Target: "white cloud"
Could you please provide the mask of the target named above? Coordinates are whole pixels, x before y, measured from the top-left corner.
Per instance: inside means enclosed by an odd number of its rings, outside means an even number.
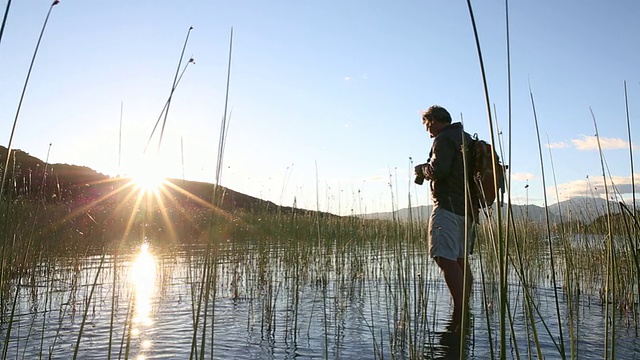
[[[389,182],[389,178],[388,177],[377,175],[379,176],[375,176],[365,179],[365,181],[374,182],[384,183],[388,183]]]
[[[557,149],[566,148],[570,146],[570,145],[565,142],[559,142],[555,143],[551,143],[546,145],[547,148],[553,149]]]
[[[585,196],[590,197],[597,197],[604,198],[607,192],[610,198],[617,199],[620,195],[623,196],[633,193],[632,181],[630,176],[615,176],[610,178],[606,178],[606,189],[605,186],[605,179],[601,176],[587,176],[581,180],[576,180],[558,185],[558,191],[560,195],[560,200],[564,200],[573,197]],[[635,173],[635,182],[636,188],[640,183],[640,175]],[[552,187],[549,189],[555,193],[555,189]]]
[[[511,179],[514,181],[524,181],[532,179],[536,178],[534,177],[536,176],[531,173],[512,173],[511,175]]]
[[[363,75],[353,77],[351,76],[345,76],[344,79],[346,81],[353,81],[364,80],[362,81],[368,80],[368,76],[367,74],[363,74]]]
[[[598,138],[595,136],[590,136],[582,135],[582,139],[576,139],[570,140],[578,150],[586,151],[593,150],[598,150]],[[625,149],[629,146],[627,141],[621,139],[613,138],[599,137],[600,145],[603,150],[612,149]]]
[[[561,149],[570,147],[573,145],[577,150],[586,151],[598,150],[598,138],[594,136],[581,135],[581,138],[574,139],[570,140],[570,143],[564,141],[547,144],[545,146],[550,149]],[[600,145],[603,150],[624,149],[628,149],[629,145],[628,141],[618,138],[599,137]]]

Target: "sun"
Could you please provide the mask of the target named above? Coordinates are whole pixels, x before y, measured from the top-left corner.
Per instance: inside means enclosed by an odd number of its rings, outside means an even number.
[[[131,176],[132,182],[136,188],[137,188],[142,192],[148,193],[149,192],[155,192],[161,188],[166,182],[166,178],[161,174],[158,167],[146,165],[147,166],[140,166]]]
[[[141,190],[145,192],[154,192],[160,188],[165,182],[165,178],[160,175],[150,172],[152,173],[146,173],[137,175],[132,178],[136,186]]]

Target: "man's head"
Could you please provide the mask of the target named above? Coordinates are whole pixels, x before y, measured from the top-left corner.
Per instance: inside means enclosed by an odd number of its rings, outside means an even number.
[[[441,130],[452,122],[451,117],[449,113],[446,109],[442,107],[437,105],[433,105],[426,110],[422,112],[422,122],[426,129],[430,134],[431,138],[432,137],[436,136]]]

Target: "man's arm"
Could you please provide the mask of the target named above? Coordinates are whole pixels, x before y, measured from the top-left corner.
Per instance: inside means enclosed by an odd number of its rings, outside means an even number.
[[[432,149],[432,155],[429,163],[427,163],[423,168],[425,177],[430,180],[441,179],[445,178],[450,174],[455,154],[455,145],[451,139],[445,138],[441,138],[435,137]]]

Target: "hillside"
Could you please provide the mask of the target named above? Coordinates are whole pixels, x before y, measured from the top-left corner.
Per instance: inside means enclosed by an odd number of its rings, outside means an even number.
[[[116,204],[121,198],[109,195],[117,193],[119,189],[131,188],[131,180],[126,178],[112,178],[87,167],[67,164],[49,164],[21,150],[13,149],[5,184],[5,196],[14,199],[24,199],[41,200],[48,202],[83,205],[91,203]],[[210,183],[167,178],[167,182],[174,185],[164,186],[163,193],[179,203],[186,202],[203,205],[212,202],[214,185]],[[256,198],[224,187],[220,187],[222,195],[222,208],[228,210],[234,209],[291,212],[307,213],[312,211],[275,205],[275,203]],[[0,171],[6,161],[7,151],[6,147],[0,146]]]

